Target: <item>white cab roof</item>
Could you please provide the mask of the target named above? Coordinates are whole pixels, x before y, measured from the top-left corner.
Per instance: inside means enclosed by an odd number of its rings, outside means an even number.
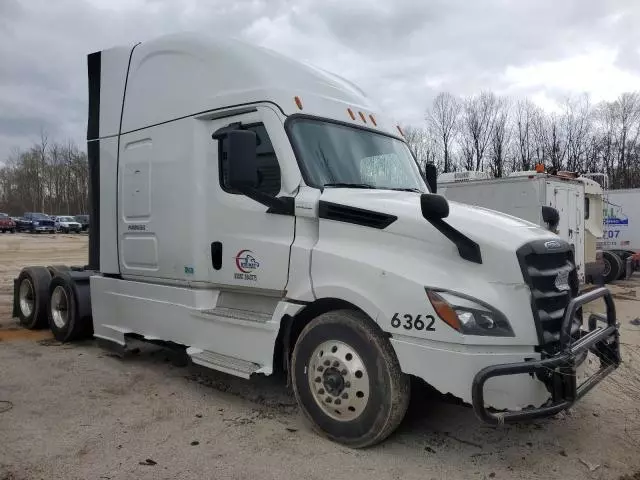
[[[234,39],[187,33],[164,36],[139,44],[134,48],[130,64],[122,126],[123,133],[179,118],[195,115],[213,110],[259,102],[271,102],[286,115],[300,113],[326,117],[361,125],[365,124],[358,112],[363,112],[367,126],[399,136],[395,124],[381,115],[377,107],[365,93],[352,83],[336,75],[294,60],[267,49]],[[296,95],[301,99],[303,110],[298,109],[295,100]],[[350,117],[347,108],[351,108],[355,115],[355,120]],[[369,118],[372,113],[377,126]],[[108,49],[102,55],[110,54]]]

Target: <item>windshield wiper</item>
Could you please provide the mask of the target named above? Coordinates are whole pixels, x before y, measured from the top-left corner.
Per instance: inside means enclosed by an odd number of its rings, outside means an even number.
[[[389,187],[390,188],[385,188],[389,190],[400,191],[412,192],[419,193],[424,193],[423,191],[417,188],[403,187],[397,187],[393,188]]]
[[[371,189],[375,189],[376,187],[372,185],[368,184],[360,183],[343,183],[339,182],[341,183],[327,183],[322,186],[325,187],[339,187],[352,188]]]

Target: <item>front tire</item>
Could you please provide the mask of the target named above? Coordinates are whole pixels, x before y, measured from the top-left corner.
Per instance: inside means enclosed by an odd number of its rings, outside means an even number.
[[[323,314],[310,322],[302,331],[294,348],[291,365],[294,393],[304,415],[317,432],[336,442],[355,448],[364,448],[383,441],[398,427],[406,412],[410,396],[410,386],[409,377],[401,372],[400,365],[389,341],[371,320],[361,312],[349,310],[340,310]]]

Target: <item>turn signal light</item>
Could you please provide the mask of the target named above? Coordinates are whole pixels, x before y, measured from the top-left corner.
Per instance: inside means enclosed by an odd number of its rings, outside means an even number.
[[[431,291],[427,291],[427,294],[430,301],[436,312],[441,319],[457,331],[461,331],[461,327],[459,319],[456,313],[450,305],[439,295],[435,292]]]

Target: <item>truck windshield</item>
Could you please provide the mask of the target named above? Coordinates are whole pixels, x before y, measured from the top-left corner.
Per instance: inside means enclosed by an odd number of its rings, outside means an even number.
[[[325,186],[403,190],[427,193],[428,189],[409,149],[405,143],[392,137],[367,130],[315,119],[299,118],[291,121],[290,132],[307,184],[319,188]]]

